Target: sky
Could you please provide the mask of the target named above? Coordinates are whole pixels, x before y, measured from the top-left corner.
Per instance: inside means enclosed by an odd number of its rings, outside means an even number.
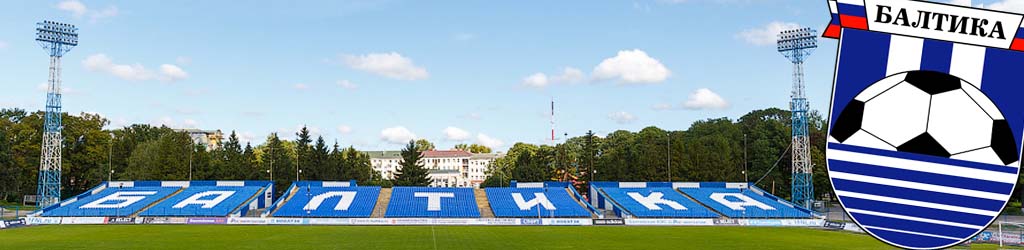
[[[34,24],[44,19],[75,24],[79,29],[79,45],[63,57],[63,111],[97,113],[111,120],[110,129],[136,123],[237,132],[244,142],[262,143],[270,132],[290,139],[302,125],[329,141],[366,150],[397,149],[410,139],[428,139],[444,150],[460,143],[477,143],[503,151],[516,142],[550,144],[550,101],[555,100],[555,133],[578,137],[591,129],[600,136],[618,130],[636,131],[648,126],[684,131],[695,121],[722,117],[737,118],[752,110],[774,107],[788,109],[792,64],[775,50],[775,34],[788,28],[809,27],[822,31],[830,19],[825,0],[649,0],[617,1],[318,1],[100,1],[70,0],[62,1],[2,1],[0,9],[0,107],[40,110],[45,103],[48,57],[34,40]],[[819,39],[819,49],[805,62],[807,93],[812,109],[828,113],[837,40]],[[942,1],[1024,13],[1024,0]]]

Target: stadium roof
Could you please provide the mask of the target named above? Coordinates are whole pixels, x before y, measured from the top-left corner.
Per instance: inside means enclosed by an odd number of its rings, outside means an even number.
[[[424,158],[444,158],[465,157],[470,157],[474,155],[466,151],[458,150],[433,150],[431,151],[424,151],[422,154]]]
[[[371,157],[369,158],[384,159],[388,159],[401,158],[401,151],[362,151],[362,152],[367,154]]]

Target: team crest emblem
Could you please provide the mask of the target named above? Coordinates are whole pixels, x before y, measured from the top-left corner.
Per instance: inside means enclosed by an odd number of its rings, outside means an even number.
[[[866,231],[880,240],[902,248],[929,249],[948,247],[962,242],[981,232],[999,215],[1009,198],[1018,178],[1024,120],[1024,64],[1024,30],[1020,27],[1024,16],[1019,14],[908,0],[828,0],[833,20],[823,36],[839,40],[830,116],[830,127],[826,154],[829,176],[836,195],[852,219]]]

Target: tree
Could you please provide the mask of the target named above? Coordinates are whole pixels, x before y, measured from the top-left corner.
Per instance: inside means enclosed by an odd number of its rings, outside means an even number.
[[[435,150],[435,145],[431,142],[425,139],[419,139],[415,141],[415,145],[418,151],[422,152],[425,151],[430,151]]]
[[[315,146],[312,149],[311,155],[309,161],[308,168],[310,173],[307,178],[313,180],[326,180],[337,179],[337,169],[331,169],[329,162],[329,150],[322,136],[318,136]]]
[[[185,133],[168,133],[163,135],[158,139],[144,142],[138,145],[129,158],[127,172],[127,179],[140,180],[188,180],[189,170],[189,152],[195,150],[195,146],[192,142],[191,138]]]
[[[348,164],[344,158],[343,152],[336,140],[334,144],[328,155],[328,160],[329,172],[332,172],[328,175],[333,177],[328,180],[341,180],[350,179],[350,176],[346,175],[346,171],[348,168]]]
[[[492,149],[488,147],[482,145],[476,144],[466,145],[468,144],[458,144],[453,147],[457,150],[459,150],[474,153],[491,153]]]
[[[401,150],[402,160],[400,164],[401,169],[398,170],[394,180],[395,185],[400,186],[428,186],[431,182],[428,176],[428,170],[423,165],[421,161],[422,153],[417,142],[410,140],[406,147]]]
[[[247,167],[252,166],[245,163],[245,154],[235,131],[232,131],[228,139],[223,146],[211,152],[211,154],[214,158],[210,165],[220,165],[213,167],[220,171],[214,178],[220,179],[245,180],[249,175]],[[219,153],[222,155],[217,155],[214,153]]]
[[[346,168],[344,170],[344,175],[348,177],[348,179],[355,180],[359,183],[367,182],[371,180],[373,171],[371,164],[369,155],[361,152],[350,146],[349,148],[344,149],[343,153],[346,164]]]
[[[257,164],[259,159],[256,157],[254,148],[252,147],[250,143],[247,143],[243,151],[241,165],[243,168],[244,179],[248,180],[269,179],[269,175],[265,170],[261,170]]]
[[[312,149],[310,145],[312,141],[308,130],[306,126],[304,126],[296,133],[295,150],[297,163],[294,165],[293,176],[297,179],[299,178],[300,170],[311,178],[315,179],[320,176],[309,176],[311,172],[316,172],[315,167],[312,163],[311,158],[311,153]]]
[[[281,141],[278,137],[276,133],[272,133],[260,150],[262,154],[259,161],[262,163],[261,169],[271,171],[273,176],[272,180],[275,184],[274,188],[276,196],[280,197],[292,182],[294,179],[294,168],[288,147],[285,141]]]

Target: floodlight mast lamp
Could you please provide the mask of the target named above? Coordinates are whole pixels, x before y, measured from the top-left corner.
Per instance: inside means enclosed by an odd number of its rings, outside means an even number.
[[[791,119],[792,141],[792,187],[791,196],[794,203],[806,208],[810,209],[813,201],[812,167],[809,154],[809,140],[807,120],[809,105],[805,95],[805,90],[803,63],[813,52],[817,45],[816,30],[808,28],[782,31],[778,36],[778,51],[793,63],[793,81],[790,106],[792,114]]]
[[[44,50],[48,52],[50,56],[48,87],[40,162],[40,168],[38,176],[37,201],[39,207],[45,207],[59,202],[61,186],[62,137],[61,100],[61,57],[78,44],[77,28],[73,25],[50,21],[44,21],[36,24],[36,40]]]

